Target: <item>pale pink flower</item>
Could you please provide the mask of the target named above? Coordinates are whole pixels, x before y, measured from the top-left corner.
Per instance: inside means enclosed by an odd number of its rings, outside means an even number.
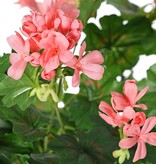
[[[138,93],[138,89],[136,83],[136,81],[134,80],[126,80],[125,85],[124,83],[123,91],[124,95],[121,94],[117,92],[111,92],[112,99],[112,103],[115,109],[118,110],[123,110],[126,108],[124,107],[131,106],[133,108],[135,107],[140,108],[144,110],[148,109],[146,108],[148,107],[144,104],[136,104],[136,102],[142,98],[144,96],[148,89],[148,86],[143,89]]]
[[[10,63],[12,64],[8,70],[8,76],[9,76],[15,79],[16,80],[20,79],[20,78],[22,75],[26,67],[27,63],[27,60],[26,62],[25,57],[29,56],[30,49],[30,45],[28,40],[25,41],[20,34],[16,32],[16,35],[13,35],[7,38],[7,40],[11,48],[17,52],[15,53],[11,53],[10,58]]]
[[[104,61],[104,59],[102,55],[99,51],[95,50],[90,52],[83,57],[82,56],[86,48],[86,43],[84,42],[81,47],[80,50],[79,55],[79,59],[78,59],[74,56],[72,60],[70,62],[66,63],[66,65],[74,69],[75,69],[74,76],[73,74],[72,81],[72,86],[75,87],[79,85],[80,81],[80,72],[82,72],[90,78],[96,80],[100,80],[102,78],[104,71],[104,70],[103,66],[99,65],[102,64]]]
[[[125,126],[123,133],[127,136],[131,138],[125,138],[120,140],[119,145],[120,147],[124,149],[128,149],[132,147],[136,144],[138,144],[137,147],[133,160],[134,163],[140,159],[141,159],[145,158],[147,153],[146,146],[145,144],[147,143],[151,145],[156,146],[156,132],[150,132],[152,129],[156,124],[156,117],[151,117],[147,119],[146,120],[142,128],[140,130],[140,126],[136,124],[133,125],[128,127]]]
[[[42,55],[41,60],[41,64],[44,69],[45,69],[46,73],[48,73],[57,68],[61,64],[59,63],[64,63],[68,62],[73,58],[73,54],[68,50],[69,43],[67,39],[66,39],[64,35],[58,32],[52,31],[44,31],[42,34],[42,38],[39,44],[41,45],[39,46],[45,49],[45,50],[43,54]]]
[[[129,107],[127,107],[122,111],[124,112],[119,112],[114,110],[109,104],[103,101],[101,101],[99,107],[100,111],[99,114],[101,118],[109,124],[115,127],[118,126],[122,126],[123,124],[127,124],[134,116],[135,114],[135,110],[134,112],[133,108]]]

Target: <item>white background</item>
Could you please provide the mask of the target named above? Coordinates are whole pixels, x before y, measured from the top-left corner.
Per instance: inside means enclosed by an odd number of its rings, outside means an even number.
[[[5,53],[9,53],[11,50],[8,44],[7,43],[6,38],[11,35],[15,34],[14,31],[19,31],[19,27],[21,27],[21,21],[23,16],[30,13],[30,11],[28,8],[24,7],[25,8],[20,8],[20,6],[16,4],[15,5],[16,0],[4,0],[6,1],[2,1],[0,7],[0,24],[1,22],[0,31],[0,55],[2,55],[5,51]],[[141,78],[146,77],[146,71],[152,64],[156,63],[156,59],[155,55],[148,56],[148,58],[144,53],[143,56],[141,56],[139,61],[137,65],[133,68],[134,73],[134,77],[138,80],[143,79]],[[118,15],[120,15],[120,12],[110,5],[105,5],[107,4],[103,3],[98,11],[98,15],[96,21],[95,19],[91,19],[91,21],[99,22],[97,20],[104,15],[109,15],[110,13],[114,13]],[[144,6],[146,4],[151,3],[154,1],[152,0],[129,0],[132,2],[140,6]],[[148,11],[149,11],[151,7],[150,5],[145,9]],[[125,71],[125,74],[128,74],[129,72],[130,71]],[[41,1],[43,0],[39,0]]]

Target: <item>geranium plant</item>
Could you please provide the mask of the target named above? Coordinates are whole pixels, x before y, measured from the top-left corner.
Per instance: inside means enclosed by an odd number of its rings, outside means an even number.
[[[103,2],[103,0],[90,1],[80,0],[45,0],[41,3],[34,0],[20,0],[16,3],[23,7],[28,6],[31,12],[24,16],[21,22],[19,29],[15,29],[15,33],[6,38],[11,50],[9,53],[4,53],[0,59],[1,68],[0,71],[0,125],[0,163],[9,164],[99,164],[126,163],[151,164],[155,163],[156,143],[156,111],[155,107],[156,89],[156,65],[151,66],[147,72],[147,77],[139,81],[133,76],[133,68],[138,61],[140,55],[144,54],[148,55],[156,53],[155,38],[156,32],[152,25],[156,17],[155,2],[151,3],[152,7],[151,11],[147,13],[143,10],[147,7],[145,6],[141,8],[125,0],[118,1],[114,0],[107,0],[107,2]],[[104,16],[99,20],[100,26],[90,21],[90,17],[96,17],[97,10],[102,3],[108,3],[120,10],[121,16],[114,15]],[[78,94],[68,92],[69,84],[69,80],[71,80],[71,87],[78,87],[80,89]],[[85,39],[81,41],[81,34],[85,32]],[[127,77],[123,73],[128,69],[130,73]]]

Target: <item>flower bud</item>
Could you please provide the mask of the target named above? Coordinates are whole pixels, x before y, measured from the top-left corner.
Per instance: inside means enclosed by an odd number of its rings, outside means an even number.
[[[113,157],[116,158],[120,158],[118,160],[119,164],[123,164],[125,160],[125,159],[129,159],[130,158],[130,154],[128,149],[121,149],[119,150],[115,150],[113,153]]]

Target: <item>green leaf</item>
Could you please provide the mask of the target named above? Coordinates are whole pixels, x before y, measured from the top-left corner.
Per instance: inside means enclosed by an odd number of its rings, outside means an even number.
[[[96,16],[96,12],[100,5],[103,1],[104,0],[90,0],[88,4],[88,1],[84,0],[80,0],[79,5],[80,13],[80,17],[79,15],[80,21],[81,19],[83,23],[85,26],[87,22],[90,17],[94,17]]]
[[[75,125],[77,129],[93,129],[95,125],[93,120],[98,114],[98,102],[96,101],[92,101],[86,96],[88,95],[68,95],[66,94],[65,98],[66,98],[65,102],[66,106],[65,112],[64,110],[65,115],[67,115],[67,119],[72,122],[74,122]],[[70,102],[68,101],[71,100]],[[68,115],[66,114],[68,113]]]
[[[33,89],[35,84],[34,83],[31,79],[32,73],[34,68],[33,68],[29,66],[27,67],[28,71],[26,70],[22,77],[18,80],[15,80],[9,77],[8,76],[3,79],[0,83],[0,95],[4,96],[2,100],[2,101],[6,107],[10,107],[16,104],[22,109],[20,110],[24,110],[29,107],[33,100],[33,98],[29,96],[30,91]],[[28,72],[30,73],[27,73]]]
[[[148,110],[147,110],[144,112],[148,115],[146,116],[151,116],[156,115],[155,105],[156,107],[156,105],[154,97],[156,97],[156,82],[155,84],[156,78],[156,64],[155,64],[149,68],[147,72],[147,78],[142,80],[142,81],[139,82],[139,86],[142,87],[149,86],[149,88],[147,92],[143,98],[141,99],[141,103],[143,103],[147,105],[148,106]]]
[[[50,143],[49,148],[50,148],[60,155],[60,163],[62,162],[66,164],[70,163],[75,164],[84,164],[82,163],[88,164],[92,164],[96,163],[100,164],[107,163],[113,163],[114,160],[111,153],[115,148],[116,150],[117,143],[117,139],[109,133],[109,132],[106,127],[100,127],[102,128],[97,128],[90,132],[79,132],[75,137],[67,135],[56,136],[56,138]]]
[[[131,3],[127,0],[122,0],[118,1],[114,0],[107,0],[107,3],[113,5],[115,7],[121,12],[122,16],[125,16],[123,17],[127,19],[129,18],[133,18],[131,17],[137,16],[141,14],[139,10],[139,9],[140,8],[135,5]]]
[[[32,164],[59,164],[59,162],[58,162],[60,158],[61,157],[57,157],[59,156],[55,154],[31,154],[30,157],[31,157],[29,163]]]
[[[84,30],[87,36],[86,38],[87,46],[87,50],[92,50],[96,49],[101,51],[104,55],[105,59],[105,63],[107,67],[113,66],[114,64],[119,66],[121,71],[125,70],[126,69],[130,69],[137,63],[139,55],[145,53],[149,54],[153,53],[153,46],[150,45],[151,48],[146,48],[150,44],[154,45],[151,42],[147,45],[146,39],[150,38],[154,34],[156,33],[154,30],[152,30],[150,21],[147,18],[143,17],[137,17],[133,19],[132,19],[125,25],[123,25],[123,21],[122,17],[114,16],[116,15],[113,15],[109,16],[105,16],[99,20],[102,27],[102,29],[98,29],[93,23],[88,24]],[[121,73],[120,71],[119,74]]]
[[[5,76],[7,69],[8,69],[10,65],[9,60],[9,54],[4,54],[4,55],[0,57],[0,67],[1,65],[0,74],[0,81],[4,79],[6,75]]]
[[[44,114],[40,111],[34,108],[29,108],[25,111],[21,111],[20,109],[16,108],[11,108],[4,111],[5,110],[0,110],[0,114],[3,118],[5,120],[11,121],[13,125],[13,132],[17,135],[21,137],[24,141],[34,141],[38,140],[42,138],[46,135],[46,126],[49,122],[49,118]]]

